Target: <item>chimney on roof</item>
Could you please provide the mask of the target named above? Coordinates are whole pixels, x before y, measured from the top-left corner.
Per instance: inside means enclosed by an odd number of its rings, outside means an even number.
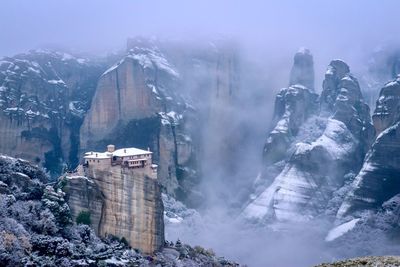
[[[147,151],[150,151],[150,149],[151,148],[147,147]]]
[[[107,147],[107,152],[113,153],[115,150],[115,145],[109,144]]]
[[[124,153],[126,153],[126,149],[124,149]]]

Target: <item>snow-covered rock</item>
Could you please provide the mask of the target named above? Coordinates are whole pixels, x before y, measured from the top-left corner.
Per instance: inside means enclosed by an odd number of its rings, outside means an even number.
[[[397,79],[383,86],[373,117],[374,125],[377,131],[378,135],[366,157],[362,168],[356,177],[353,183],[350,191],[339,210],[337,215],[339,219],[348,216],[357,216],[367,210],[375,210],[380,207],[382,203],[400,192],[398,189],[400,185],[399,177],[400,175],[400,165],[396,156],[400,153],[399,149],[400,135],[399,109],[400,101],[399,95],[400,89],[398,80]]]
[[[354,228],[357,223],[360,219],[353,219],[338,226],[337,226],[329,231],[327,237],[326,235],[325,241],[329,241],[328,242],[335,240],[335,239],[340,237]]]
[[[348,158],[351,158],[355,151],[357,146],[357,141],[342,122],[332,119],[328,119],[326,123],[326,127],[322,135],[316,140],[310,143],[297,143],[295,151],[288,161],[281,173],[276,177],[271,185],[246,207],[243,213],[245,217],[252,219],[275,219],[281,221],[305,221],[323,212],[329,198],[333,191],[342,185],[344,173],[341,169],[344,167],[349,168],[348,163]]]
[[[315,101],[282,101],[283,105],[276,101],[276,114],[283,114],[268,138],[266,144],[267,150],[264,149],[264,157],[275,158],[266,162],[267,167],[258,181],[263,179],[265,185],[263,190],[255,190],[256,194],[247,204],[242,214],[247,219],[258,221],[278,221],[283,222],[306,221],[324,214],[335,191],[343,186],[348,173],[357,173],[361,166],[363,158],[373,137],[373,129],[369,115],[369,108],[363,101],[358,82],[351,74],[348,65],[340,60],[333,60],[328,66],[323,84],[323,90],[319,99],[320,113],[312,106],[319,104]],[[292,86],[287,90],[295,92],[290,99],[303,99],[299,95],[299,89],[308,90],[303,87]],[[271,172],[272,165],[279,173],[274,177],[275,171]],[[281,96],[282,90],[276,99],[286,99]]]
[[[64,161],[73,167],[78,161],[76,136],[78,132],[83,114],[88,110],[98,77],[103,69],[102,63],[58,51],[34,50],[2,59],[0,66],[0,133],[3,138],[0,141],[0,152],[23,158],[44,165],[55,177],[62,171]]]

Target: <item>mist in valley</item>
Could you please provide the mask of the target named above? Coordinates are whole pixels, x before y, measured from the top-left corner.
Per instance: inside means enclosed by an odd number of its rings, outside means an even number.
[[[344,257],[363,255],[359,250],[345,252],[324,241],[326,234],[333,226],[323,214],[316,220],[288,225],[251,223],[242,217],[243,210],[255,192],[255,184],[264,170],[263,149],[268,134],[274,126],[272,122],[276,93],[289,85],[289,76],[295,54],[300,48],[307,47],[313,56],[315,77],[314,90],[320,94],[328,63],[334,59],[341,59],[349,65],[352,74],[359,80],[363,94],[369,96],[368,103],[372,112],[383,81],[377,79],[373,86],[370,79],[373,54],[390,47],[396,47],[400,40],[398,34],[398,1],[388,1],[316,1],[175,1],[53,1],[47,0],[1,2],[0,31],[2,35],[0,46],[0,56],[9,56],[35,49],[55,49],[102,58],[125,52],[126,39],[141,36],[165,47],[171,46],[179,49],[164,49],[170,53],[171,63],[181,71],[181,93],[191,98],[199,117],[190,130],[199,137],[197,165],[200,175],[187,204],[189,209],[195,209],[194,215],[184,219],[180,224],[166,223],[166,239],[172,241],[179,239],[186,243],[211,248],[218,254],[250,266],[308,266]],[[185,61],[187,55],[197,58],[202,52],[211,58],[212,64],[200,62],[198,67],[186,67],[194,62]],[[384,239],[377,254],[396,250]],[[391,79],[390,69],[386,75],[385,79]]]

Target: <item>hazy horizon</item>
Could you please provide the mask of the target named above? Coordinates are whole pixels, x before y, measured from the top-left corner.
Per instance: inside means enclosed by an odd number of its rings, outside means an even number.
[[[369,82],[375,78],[368,70],[373,52],[385,46],[397,47],[400,43],[397,23],[399,2],[395,0],[372,1],[352,0],[325,1],[317,0],[250,1],[228,0],[215,1],[151,0],[147,1],[63,0],[41,0],[35,1],[17,0],[0,3],[4,14],[0,18],[0,27],[3,37],[0,47],[0,58],[26,52],[32,49],[46,48],[82,52],[100,56],[110,52],[125,49],[127,39],[139,36],[150,37],[174,42],[191,43],[186,47],[189,51],[195,43],[204,44],[221,39],[233,40],[239,48],[221,69],[219,59],[199,65],[204,72],[197,75],[195,67],[178,57],[171,57],[168,62],[181,60],[182,78],[188,95],[197,100],[196,131],[200,132],[198,158],[202,179],[199,187],[206,198],[201,204],[208,204],[202,212],[203,220],[174,228],[170,226],[168,238],[179,239],[192,245],[199,244],[213,248],[219,254],[255,266],[280,264],[280,266],[307,265],[334,259],[338,255],[324,240],[327,231],[332,228],[333,223],[320,218],[312,223],[298,223],[278,234],[262,225],[258,228],[251,226],[238,215],[244,210],[238,203],[242,196],[240,190],[247,186],[249,192],[265,166],[262,160],[263,148],[266,140],[273,111],[276,91],[288,85],[294,54],[302,47],[309,48],[313,56],[315,79],[315,92],[320,93],[327,66],[332,59],[343,59],[349,66],[356,79],[346,71],[357,90],[362,92],[372,111],[383,79],[370,86]],[[228,101],[214,102],[212,97],[200,102],[196,97],[209,92],[213,97],[214,81],[218,92],[220,80],[228,79],[226,88],[235,88],[233,98],[229,92]],[[294,134],[289,152],[301,141],[308,142],[326,125],[327,118],[315,122],[318,129],[299,137]],[[198,55],[181,52],[178,47],[174,52],[190,60]],[[232,147],[241,149],[221,151],[221,145],[230,140]],[[215,119],[214,124],[210,123],[209,114],[230,115]],[[240,167],[231,172],[229,159]],[[235,160],[237,155],[243,156],[239,164]],[[246,201],[254,199],[253,195],[247,194]],[[286,256],[289,249],[295,251],[290,257]],[[300,103],[306,110],[308,102]],[[386,61],[378,67],[386,68]],[[394,74],[388,71],[386,79]],[[376,91],[369,96],[367,90]],[[304,111],[304,118],[310,115]],[[268,181],[261,185],[267,187]],[[241,58],[236,62],[236,55]],[[320,115],[316,110],[314,116]],[[193,231],[194,226],[200,228]]]
[[[398,42],[399,38],[393,35],[397,32],[395,0],[386,0],[384,5],[379,1],[305,1],[281,1],[277,2],[251,1],[244,4],[240,1],[193,1],[189,2],[176,0],[168,1],[148,1],[144,2],[123,0],[116,3],[102,0],[98,1],[56,1],[44,0],[34,1],[21,0],[0,3],[4,13],[0,18],[0,27],[4,37],[0,45],[0,57],[12,55],[39,48],[53,48],[99,54],[124,49],[127,38],[138,36],[152,36],[163,39],[174,40],[202,40],[207,41],[219,38],[231,38],[237,40],[251,58],[260,63],[287,72],[290,67],[294,53],[301,47],[308,47],[314,55],[316,74],[316,89],[320,88],[323,72],[331,59],[340,58],[346,61],[354,72],[362,72],[361,58],[370,53],[379,46]]]

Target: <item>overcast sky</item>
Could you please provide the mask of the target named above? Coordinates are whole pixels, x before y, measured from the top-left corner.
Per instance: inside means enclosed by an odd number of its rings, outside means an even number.
[[[198,39],[211,40],[216,37],[224,37],[235,38],[244,47],[243,51],[250,53],[246,58],[260,61],[265,67],[265,72],[274,71],[276,76],[282,75],[281,83],[276,87],[286,86],[288,74],[293,60],[293,56],[299,47],[308,47],[314,56],[317,89],[321,85],[326,67],[332,59],[339,58],[345,60],[355,74],[363,73],[369,53],[378,46],[391,42],[400,43],[398,16],[400,0],[278,0],[274,1],[260,0],[146,0],[139,1],[133,0],[5,0],[0,2],[0,35],[0,56],[7,56],[37,48],[58,48],[88,52],[97,54],[124,48],[128,37],[141,36],[156,36],[163,39]]]
[[[246,44],[273,49],[290,46],[336,46],[336,48],[373,46],[381,40],[396,39],[399,32],[398,17],[400,2],[395,0],[337,0],[333,1],[313,0],[272,1],[202,0],[158,0],[145,0],[141,1],[129,0],[108,1],[100,0],[12,0],[1,1],[0,32],[1,36],[0,55],[9,55],[44,46],[56,45],[86,50],[97,50],[113,48],[122,46],[128,36],[143,35],[153,35],[170,38],[194,37],[220,35],[236,37]]]

